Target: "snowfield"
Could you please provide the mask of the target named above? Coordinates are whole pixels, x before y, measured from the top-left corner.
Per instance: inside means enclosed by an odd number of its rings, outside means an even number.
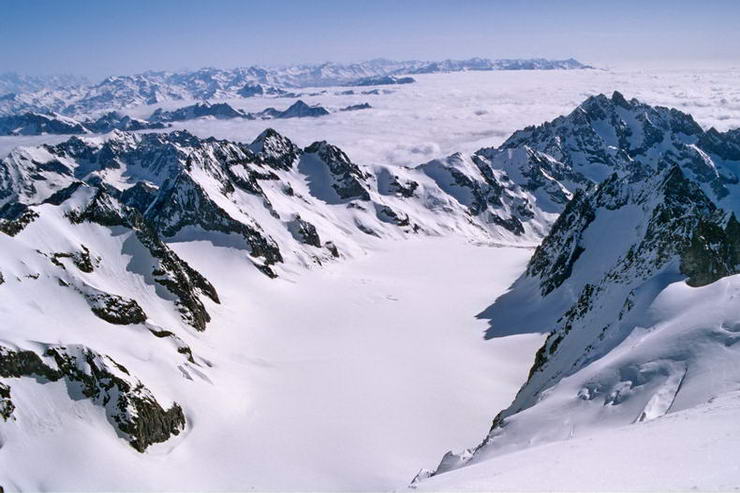
[[[446,448],[466,446],[484,434],[490,426],[491,410],[506,407],[523,381],[544,336],[532,333],[484,342],[485,321],[475,316],[521,273],[532,249],[474,245],[457,239],[432,239],[384,242],[367,256],[273,280],[256,272],[237,250],[199,241],[172,244],[177,252],[212,281],[222,297],[209,328],[201,337],[216,365],[209,369],[208,380],[187,381],[164,369],[139,375],[147,385],[188,404],[188,427],[183,435],[140,454],[116,436],[99,408],[86,400],[69,400],[62,382],[41,385],[27,378],[14,381],[17,421],[0,427],[3,440],[0,481],[6,488],[24,490],[387,490],[405,487],[421,465],[434,462]],[[106,333],[108,352],[140,358],[125,338],[111,341]],[[7,320],[22,309],[4,304],[2,317]],[[42,469],[30,456],[46,463]],[[74,331],[94,330],[81,325]]]
[[[595,435],[573,438],[532,447],[429,479],[418,485],[418,491],[737,491],[740,468],[737,461],[737,452],[740,448],[740,427],[737,420],[740,409],[740,394],[734,391],[697,407],[669,414],[657,420],[602,431]]]

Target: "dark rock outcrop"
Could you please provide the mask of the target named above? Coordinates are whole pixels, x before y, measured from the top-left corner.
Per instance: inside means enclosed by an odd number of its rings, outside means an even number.
[[[38,217],[38,213],[24,204],[18,203],[9,203],[0,209],[0,232],[10,236],[15,236]]]
[[[12,418],[13,412],[15,410],[15,406],[11,399],[11,390],[9,386],[1,382],[0,383],[0,418],[1,416],[5,422]]]
[[[283,136],[273,129],[268,127],[247,147],[255,154],[257,163],[264,164],[277,169],[289,170],[301,154],[302,150],[289,139]]]
[[[89,133],[88,129],[78,121],[55,114],[45,114],[28,112],[22,114],[0,117],[0,135],[30,135],[53,134],[82,134]]]
[[[18,350],[0,346],[0,376],[4,378],[34,377],[41,383],[66,379],[71,391],[79,391],[84,397],[105,408],[108,420],[135,450],[143,452],[152,444],[163,442],[180,433],[185,428],[185,418],[181,407],[176,402],[168,409],[163,408],[150,391],[124,367],[107,356],[99,354],[84,346],[59,346],[51,345],[40,355],[32,351]],[[5,403],[5,410],[10,408]]]
[[[108,293],[97,292],[91,293],[85,295],[93,313],[100,318],[112,324],[125,325],[143,323],[148,318],[136,300],[126,298]]]
[[[268,108],[254,115],[255,116],[261,118],[270,118],[279,119],[294,118],[317,117],[328,115],[330,112],[321,106],[310,106],[301,100],[298,100],[286,109],[281,111],[274,108]]]
[[[215,288],[202,275],[193,269],[170,249],[159,237],[152,226],[134,209],[127,208],[118,202],[100,188],[84,209],[70,213],[70,219],[77,223],[87,221],[110,227],[115,226],[123,226],[133,230],[137,238],[157,261],[152,272],[155,281],[168,289],[176,298],[176,303],[184,320],[198,330],[204,330],[210,317],[199,297],[201,293],[216,303],[220,303]]]
[[[320,248],[321,246],[321,241],[315,226],[309,222],[301,218],[300,215],[297,215],[292,221],[288,222],[288,228],[295,239],[305,244]]]
[[[220,119],[242,118],[249,119],[253,117],[241,110],[234,108],[227,103],[219,103],[213,104],[206,102],[183,107],[173,111],[165,111],[159,108],[147,119],[151,122],[167,122],[184,121],[198,118],[209,117]]]

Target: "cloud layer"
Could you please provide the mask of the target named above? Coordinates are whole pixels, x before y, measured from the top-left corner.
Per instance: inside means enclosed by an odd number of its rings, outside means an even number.
[[[266,127],[271,126],[303,146],[318,140],[327,140],[343,148],[353,160],[363,163],[415,164],[459,151],[471,152],[485,146],[498,145],[514,131],[529,125],[541,123],[571,111],[589,95],[619,91],[629,98],[635,97],[647,103],[674,107],[690,114],[703,126],[724,130],[740,127],[740,67],[723,69],[523,71],[472,72],[418,75],[416,84],[388,87],[390,94],[368,95],[336,95],[347,88],[330,89],[324,94],[302,97],[308,104],[319,104],[334,110],[353,104],[368,102],[374,107],[368,110],[335,113],[325,117],[264,121],[229,121],[207,120],[183,122],[178,127],[188,129],[202,137],[211,136],[249,142]],[[272,105],[280,109],[287,108],[295,99],[269,99],[260,97],[230,101],[232,105],[254,113]],[[135,109],[131,114],[148,117],[156,107],[172,108],[182,106],[184,101]],[[17,138],[0,138],[0,155],[14,145],[27,142]],[[55,136],[46,138],[52,141],[61,139]]]

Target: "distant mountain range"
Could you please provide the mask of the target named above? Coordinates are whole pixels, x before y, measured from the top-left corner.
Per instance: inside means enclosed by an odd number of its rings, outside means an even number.
[[[115,130],[132,131],[150,129],[159,129],[167,127],[163,123],[156,121],[148,121],[134,118],[114,111],[105,114],[96,119],[80,120],[54,113],[45,114],[45,113],[28,112],[17,115],[0,117],[0,136],[36,135],[49,134],[73,135],[93,133],[105,133]]]
[[[0,96],[12,93],[17,93],[32,92],[42,90],[68,88],[76,87],[90,84],[90,80],[84,77],[66,74],[39,76],[35,76],[20,74],[12,72],[0,73]]]
[[[407,74],[424,74],[440,72],[506,70],[567,70],[592,68],[575,60],[517,59],[492,60],[483,58],[473,58],[468,60],[420,61],[395,61],[378,59],[360,63],[346,64],[330,63],[272,67],[255,66],[231,69],[204,68],[196,71],[178,72],[148,72],[132,75],[111,76],[98,83],[88,84],[81,80],[62,78],[31,78],[8,74],[3,75],[5,83],[0,82],[0,116],[31,111],[43,113],[55,112],[68,116],[88,115],[173,100],[216,100],[265,95],[283,95],[290,89],[312,87],[400,84],[414,82],[412,77],[396,77]]]
[[[43,114],[45,113],[28,112],[17,115],[0,116],[0,136],[41,135],[45,134],[74,135],[96,133],[107,133],[113,130],[131,131],[166,128],[172,122],[187,121],[201,118],[262,120],[277,119],[315,117],[329,115],[330,111],[320,105],[309,105],[299,99],[285,110],[269,107],[259,112],[249,113],[225,103],[215,103],[203,102],[168,111],[159,108],[146,120],[134,118],[115,111],[109,112],[96,119],[79,120],[56,113]],[[367,102],[343,107],[338,111],[356,111],[372,108]]]
[[[227,103],[198,103],[171,111],[156,110],[148,120],[152,122],[162,122],[185,121],[198,118],[209,117],[220,119],[242,118],[247,119],[276,119],[310,117],[317,117],[331,114],[328,110],[319,105],[311,106],[299,99],[285,110],[278,110],[271,107],[256,113],[249,113],[233,107]]]

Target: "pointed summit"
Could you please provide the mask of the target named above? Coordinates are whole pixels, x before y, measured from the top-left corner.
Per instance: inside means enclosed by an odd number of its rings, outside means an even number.
[[[311,143],[304,151],[306,156],[312,158],[315,162],[323,164],[331,176],[332,182],[331,186],[341,200],[358,198],[362,200],[369,200],[370,196],[367,190],[366,180],[370,177],[339,148],[324,141]]]
[[[298,100],[287,109],[281,113],[280,118],[309,117],[316,117],[330,114],[326,109],[321,106],[310,106],[301,100]]]
[[[266,128],[248,147],[257,157],[270,166],[281,169],[290,169],[292,165],[302,151],[289,139],[283,136],[272,128]]]
[[[630,104],[624,97],[621,93],[615,90],[612,95],[611,100],[614,104],[625,108],[631,108]]]

